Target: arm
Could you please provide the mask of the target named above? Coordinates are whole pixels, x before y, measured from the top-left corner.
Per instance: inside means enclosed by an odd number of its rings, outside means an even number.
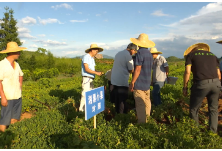
[[[220,81],[221,79],[221,73],[220,69],[217,69],[218,77]]]
[[[24,76],[19,76],[19,80],[21,91],[22,89],[23,77]]]
[[[164,68],[166,72],[166,76],[168,77],[169,71],[169,66],[165,67]]]
[[[2,106],[7,106],[8,104],[8,102],[4,93],[3,89],[2,80],[0,80],[0,89],[1,103]]]
[[[130,87],[131,91],[133,91],[134,85],[134,84],[139,76],[141,71],[141,67],[143,66],[136,66],[136,67],[132,81]]]
[[[95,74],[99,76],[103,74],[101,72],[97,72],[90,69],[89,68],[87,63],[84,63],[85,71],[91,74]]]
[[[191,70],[191,66],[189,65],[187,65],[184,73],[184,82],[183,86],[184,84],[183,93],[185,97],[187,95],[187,91],[188,87],[187,89],[188,85],[188,84],[190,76]]]

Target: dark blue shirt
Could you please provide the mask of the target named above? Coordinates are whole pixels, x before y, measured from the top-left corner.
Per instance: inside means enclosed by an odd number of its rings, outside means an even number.
[[[142,66],[140,74],[136,81],[134,85],[134,89],[138,90],[142,90],[145,91],[150,89],[151,79],[151,73],[153,62],[153,57],[148,48],[140,48],[137,53],[136,55],[135,64],[137,66]]]

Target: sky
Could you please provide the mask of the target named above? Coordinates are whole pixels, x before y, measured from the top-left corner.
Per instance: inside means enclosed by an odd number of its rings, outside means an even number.
[[[14,17],[17,21],[19,37],[23,43],[22,47],[27,47],[29,51],[36,51],[39,47],[44,48],[52,52],[56,57],[73,57],[85,54],[85,50],[89,48],[91,43],[95,43],[100,47],[104,48],[103,54],[114,57],[117,52],[125,49],[130,42],[130,38],[137,38],[142,33],[148,34],[150,40],[155,42],[157,50],[163,52],[163,57],[175,56],[179,58],[183,58],[183,52],[191,45],[199,42],[203,42],[209,44],[212,52],[220,58],[222,55],[222,45],[215,43],[222,39],[222,2],[134,2],[18,2],[14,2],[0,2],[0,18],[3,18],[6,6],[14,10]]]

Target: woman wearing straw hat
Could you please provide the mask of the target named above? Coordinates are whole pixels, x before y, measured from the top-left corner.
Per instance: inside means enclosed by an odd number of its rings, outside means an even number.
[[[0,131],[5,131],[6,127],[7,126],[16,122],[20,120],[22,105],[22,100],[21,95],[22,89],[23,73],[19,65],[15,60],[19,58],[21,50],[28,49],[24,47],[19,47],[16,42],[10,42],[8,43],[7,44],[7,49],[2,51],[0,51],[0,53],[5,53],[8,55],[7,56],[4,60],[0,61],[0,86],[1,106],[1,110],[0,127]]]
[[[97,54],[98,52],[102,52],[103,50],[103,48],[98,47],[97,44],[91,44],[90,48],[84,51],[87,53],[83,58],[82,61],[82,78],[83,76],[82,83],[82,89],[81,100],[80,104],[79,111],[85,111],[85,92],[90,90],[93,89],[93,81],[95,77],[95,75],[101,76],[102,74],[102,72],[99,72],[95,71],[95,63],[94,58]]]
[[[188,83],[190,76],[191,71],[193,74],[193,83],[191,88],[190,103],[190,117],[195,120],[197,124],[199,123],[198,112],[204,98],[207,97],[208,102],[209,116],[209,126],[211,131],[215,133],[217,132],[218,120],[218,98],[220,90],[221,85],[220,80],[221,79],[219,67],[219,62],[217,58],[214,54],[210,52],[210,46],[204,43],[198,43],[191,46],[184,52],[184,56],[186,60],[185,65],[186,66],[184,74],[184,83],[183,92],[184,96],[187,96],[188,92],[187,93],[188,87]]]
[[[163,54],[161,53],[163,52],[157,51],[158,50],[154,47],[150,49],[150,51],[153,56],[154,61],[153,63],[152,70],[153,68],[152,79],[151,85],[153,86],[153,93],[152,91],[154,104],[156,106],[161,104],[160,88],[161,89],[163,87],[166,80],[168,76],[169,70],[168,64],[165,58],[164,57],[159,55],[159,54]]]
[[[155,45],[155,43],[149,39],[147,34],[141,33],[138,38],[130,38],[131,42],[140,47],[136,55],[135,64],[136,66],[132,81],[130,87],[131,90],[134,94],[136,109],[138,121],[138,123],[146,123],[147,121],[147,116],[150,116],[151,107],[150,94],[151,74],[152,66],[153,62],[153,58],[148,48],[156,46]]]

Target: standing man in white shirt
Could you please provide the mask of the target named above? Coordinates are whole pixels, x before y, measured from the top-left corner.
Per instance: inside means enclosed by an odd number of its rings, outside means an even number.
[[[133,73],[134,69],[132,55],[135,54],[138,48],[138,46],[132,43],[130,43],[126,49],[117,53],[115,56],[114,62],[111,75],[111,83],[114,87],[113,92],[114,90],[115,105],[115,109],[117,113],[127,113],[127,106],[126,101],[128,97],[129,82],[128,84],[128,82],[130,73]]]
[[[82,78],[83,76],[82,83],[82,89],[81,100],[80,104],[79,111],[85,111],[85,92],[93,89],[93,81],[95,77],[95,75],[101,76],[102,74],[102,72],[96,72],[95,69],[95,63],[94,58],[97,54],[98,52],[102,52],[103,50],[103,48],[98,47],[97,44],[91,44],[90,48],[84,51],[87,53],[83,58],[82,61]]]
[[[1,110],[0,127],[0,131],[4,132],[7,126],[16,122],[20,120],[22,105],[22,91],[23,73],[19,65],[19,64],[14,61],[18,59],[20,55],[20,51],[23,50],[28,49],[24,47],[19,47],[16,42],[9,42],[7,45],[7,49],[2,51],[0,51],[0,53],[5,53],[8,55],[7,56],[4,60],[0,61],[0,86],[1,106]]]
[[[152,77],[152,81],[151,83],[153,87],[153,91],[152,93],[153,97],[154,105],[157,106],[161,104],[161,98],[160,91],[163,86],[164,86],[165,82],[167,79],[169,73],[169,69],[168,64],[166,60],[163,56],[161,56],[159,55],[163,53],[159,51],[156,51],[158,50],[154,47],[150,49],[151,54],[153,55],[153,59],[154,59],[152,68],[153,70]]]

